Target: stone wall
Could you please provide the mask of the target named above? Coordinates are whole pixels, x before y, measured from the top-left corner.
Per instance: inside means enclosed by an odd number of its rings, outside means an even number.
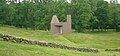
[[[114,48],[116,49],[105,49],[105,51],[113,51],[120,52],[120,49],[118,48]]]
[[[68,46],[54,43],[43,42],[39,41],[34,41],[28,40],[21,38],[17,38],[12,36],[1,34],[0,35],[0,40],[3,41],[7,41],[17,43],[27,44],[32,45],[36,45],[48,47],[57,48],[63,49],[74,50],[85,52],[99,52],[98,49],[91,48],[81,47]]]

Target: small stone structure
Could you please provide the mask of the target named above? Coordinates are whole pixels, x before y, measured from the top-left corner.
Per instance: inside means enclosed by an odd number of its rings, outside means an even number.
[[[67,34],[71,33],[71,15],[67,15],[67,22],[59,22],[59,21],[56,15],[53,15],[51,22],[51,33],[54,34],[58,34],[56,35],[63,34]]]

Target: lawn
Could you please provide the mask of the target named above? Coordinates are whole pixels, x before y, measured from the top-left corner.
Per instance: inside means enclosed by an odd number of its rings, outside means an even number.
[[[74,43],[78,45],[78,46],[82,46],[85,47],[83,46],[89,47],[93,48],[91,47],[96,48],[102,49],[109,48],[120,48],[120,32],[91,32],[87,33],[74,33],[67,35],[64,36],[65,38]]]
[[[96,48],[100,50],[100,52],[98,53],[81,52],[80,52],[72,50],[67,50],[54,48],[46,47],[37,46],[21,44],[5,42],[4,41],[0,41],[0,56],[119,56],[120,54],[120,52],[105,52],[104,49],[111,48],[120,48],[120,32],[96,32],[80,33],[72,33],[67,35],[63,35],[55,36],[53,35],[48,31],[34,30],[36,31],[29,29],[27,30],[23,28],[19,28],[7,26],[1,27],[0,28],[0,34],[6,34],[11,35],[16,37],[20,37],[25,39],[34,40],[44,41],[48,42],[52,42],[65,45],[74,46],[87,47]]]
[[[51,32],[46,31],[34,30],[36,31],[32,30],[29,30],[31,29],[27,30],[22,28],[17,28],[8,26],[6,27],[0,27],[0,33],[10,35],[17,37],[20,37],[25,39],[34,40],[44,41],[57,43],[61,44],[70,45],[75,45],[75,44],[71,42],[62,36],[55,36],[51,34],[49,33]]]
[[[102,51],[98,53],[93,53],[85,52],[81,52],[70,50],[59,49],[55,48],[45,47],[38,46],[28,45],[19,44],[6,42],[2,41],[0,41],[0,56],[119,56],[120,54],[119,52],[108,52]]]

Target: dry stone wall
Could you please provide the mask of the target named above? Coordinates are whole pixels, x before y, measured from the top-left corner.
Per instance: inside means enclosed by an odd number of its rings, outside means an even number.
[[[51,43],[38,41],[27,40],[22,38],[17,38],[12,36],[1,34],[0,35],[0,40],[3,41],[7,41],[17,43],[27,44],[32,45],[36,45],[48,47],[57,48],[63,49],[74,50],[85,52],[99,52],[98,49],[91,48],[81,47],[68,46],[54,43]]]
[[[120,52],[120,49],[118,48],[114,48],[116,49],[105,49],[105,51],[113,51]]]

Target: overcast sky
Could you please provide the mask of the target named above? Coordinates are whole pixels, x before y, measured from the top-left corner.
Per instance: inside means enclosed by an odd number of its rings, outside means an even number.
[[[111,0],[104,0],[109,2]],[[117,1],[120,3],[120,0]],[[70,1],[68,0],[67,0],[68,2]],[[21,0],[21,1],[22,1],[23,0]]]
[[[104,0],[109,2],[111,0]],[[120,0],[117,1],[120,3]]]

